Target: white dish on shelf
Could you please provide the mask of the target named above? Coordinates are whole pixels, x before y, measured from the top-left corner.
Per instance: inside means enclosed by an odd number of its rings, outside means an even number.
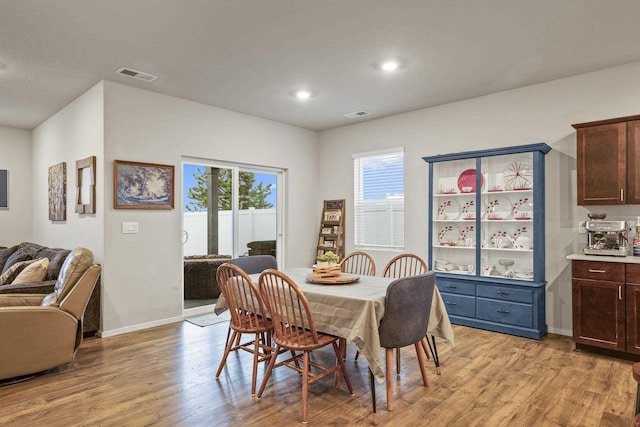
[[[439,203],[438,212],[438,220],[456,220],[460,216],[461,210],[460,206],[456,200],[450,199],[446,199]]]
[[[500,230],[496,230],[491,236],[489,240],[490,247],[498,249],[502,249],[507,248],[511,246],[511,238],[507,232]]]
[[[532,219],[533,213],[533,203],[531,197],[521,197],[513,203],[513,213],[514,219],[519,220],[528,220]]]
[[[441,246],[458,246],[460,239],[460,230],[456,226],[448,224],[450,225],[445,225],[441,227],[438,236],[439,242]]]
[[[530,190],[533,186],[533,169],[527,161],[522,161],[518,160],[508,164],[504,171],[504,178],[507,188],[515,190]]]
[[[533,271],[525,270],[516,270],[514,275],[515,275],[516,278],[525,279],[529,279],[527,280],[533,279]]]
[[[485,218],[489,220],[503,220],[508,219],[511,215],[512,211],[512,207],[508,199],[504,197],[491,197],[485,209]]]
[[[515,249],[527,250],[531,249],[533,238],[532,227],[524,225],[526,226],[518,227],[514,233],[511,237],[512,244]]]

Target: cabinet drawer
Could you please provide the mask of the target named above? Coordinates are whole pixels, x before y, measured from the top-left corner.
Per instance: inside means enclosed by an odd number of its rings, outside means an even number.
[[[533,303],[533,294],[531,290],[525,289],[520,289],[507,286],[501,286],[478,284],[477,287],[477,295],[480,297],[491,298],[501,300],[526,303]]]
[[[454,294],[470,295],[475,296],[476,290],[476,286],[474,282],[465,282],[445,279],[439,278],[437,282],[438,291],[447,293]]]
[[[532,327],[533,321],[532,305],[519,303],[493,300],[482,298],[477,298],[477,318],[480,319],[519,326],[526,327]]]
[[[448,314],[469,317],[475,317],[476,312],[475,307],[475,297],[471,296],[460,295],[450,294],[444,292],[440,292],[442,297]]]
[[[633,264],[629,263],[631,264],[626,264],[626,281],[627,283],[631,283],[640,284],[640,264]]]
[[[625,281],[625,264],[623,263],[573,260],[572,263],[572,277],[577,278],[606,281],[623,282]]]

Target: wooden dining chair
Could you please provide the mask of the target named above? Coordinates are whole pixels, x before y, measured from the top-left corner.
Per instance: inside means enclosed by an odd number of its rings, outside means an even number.
[[[407,253],[405,254],[401,254],[391,259],[384,268],[383,273],[383,277],[392,278],[402,278],[422,274],[428,271],[427,263],[420,257],[414,254]],[[427,337],[426,343],[433,356],[437,374],[440,374],[440,367],[436,344],[434,336],[431,336],[431,343]],[[397,349],[396,367],[397,375],[400,375],[401,364],[400,359],[400,349]]]
[[[393,411],[393,349],[411,345],[415,347],[424,386],[428,388],[428,380],[425,362],[426,351],[423,343],[426,337],[435,283],[435,272],[429,272],[422,274],[394,280],[387,289],[385,301],[385,311],[379,327],[380,345],[385,349],[387,410]],[[369,370],[372,394],[372,402],[374,417],[374,423],[377,424],[375,389],[373,374]]]
[[[415,275],[422,274],[428,271],[428,267],[423,259],[416,255],[406,253],[408,254],[401,254],[391,259],[384,268],[383,273],[383,277],[394,278],[401,278]]]
[[[255,256],[247,256],[232,258],[228,263],[235,265],[243,270],[248,275],[260,273],[268,269],[277,269],[277,261],[275,257],[271,255],[257,255]],[[225,345],[228,345],[232,330],[230,325],[229,327]]]
[[[287,276],[279,271],[270,269],[262,273],[259,280],[259,287],[262,297],[266,304],[273,323],[273,339],[276,344],[276,355],[270,360],[257,396],[261,397],[274,367],[286,366],[302,374],[302,422],[307,423],[308,391],[308,386],[328,375],[341,373],[351,395],[353,396],[353,388],[341,355],[341,350],[338,345],[339,337],[320,332],[316,330],[313,314],[310,309],[308,301],[297,285]],[[336,358],[336,364],[329,367],[310,360],[311,351],[328,345],[332,345]],[[277,354],[281,349],[302,352],[276,364]],[[302,358],[302,368],[296,363]],[[336,389],[340,385],[336,382]]]
[[[374,260],[367,252],[358,251],[347,254],[340,264],[341,270],[342,272],[351,274],[375,276],[376,269]]]
[[[235,265],[226,263],[218,267],[217,274],[218,284],[228,305],[231,317],[230,327],[233,332],[231,338],[226,344],[224,353],[216,374],[218,379],[231,351],[243,350],[253,353],[253,362],[251,396],[255,395],[257,371],[258,363],[272,359],[273,349],[270,345],[271,341],[272,323],[266,315],[266,307],[256,286],[244,271]],[[241,343],[242,334],[254,334],[254,339],[245,343]]]

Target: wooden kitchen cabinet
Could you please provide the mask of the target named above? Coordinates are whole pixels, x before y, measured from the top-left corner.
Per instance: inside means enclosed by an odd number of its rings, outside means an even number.
[[[626,264],[626,334],[627,338],[626,343],[626,351],[630,353],[640,354],[640,265],[636,264]]]
[[[625,264],[618,263],[583,261],[572,261],[572,272],[573,334],[574,342],[612,350],[625,351],[626,347],[625,303],[624,296]]]
[[[640,116],[631,116],[627,117],[571,125],[577,130],[577,193],[578,205],[611,205],[640,204]]]
[[[640,355],[640,264],[574,260],[572,260],[573,339],[576,344],[611,350],[625,354]]]

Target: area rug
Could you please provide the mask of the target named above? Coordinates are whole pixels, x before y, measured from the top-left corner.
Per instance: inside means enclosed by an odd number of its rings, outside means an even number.
[[[230,315],[228,311],[226,311],[221,314],[217,315],[214,313],[209,313],[202,315],[190,317],[185,319],[187,321],[195,325],[202,327],[208,326],[219,323],[225,322],[229,322],[230,318]]]

